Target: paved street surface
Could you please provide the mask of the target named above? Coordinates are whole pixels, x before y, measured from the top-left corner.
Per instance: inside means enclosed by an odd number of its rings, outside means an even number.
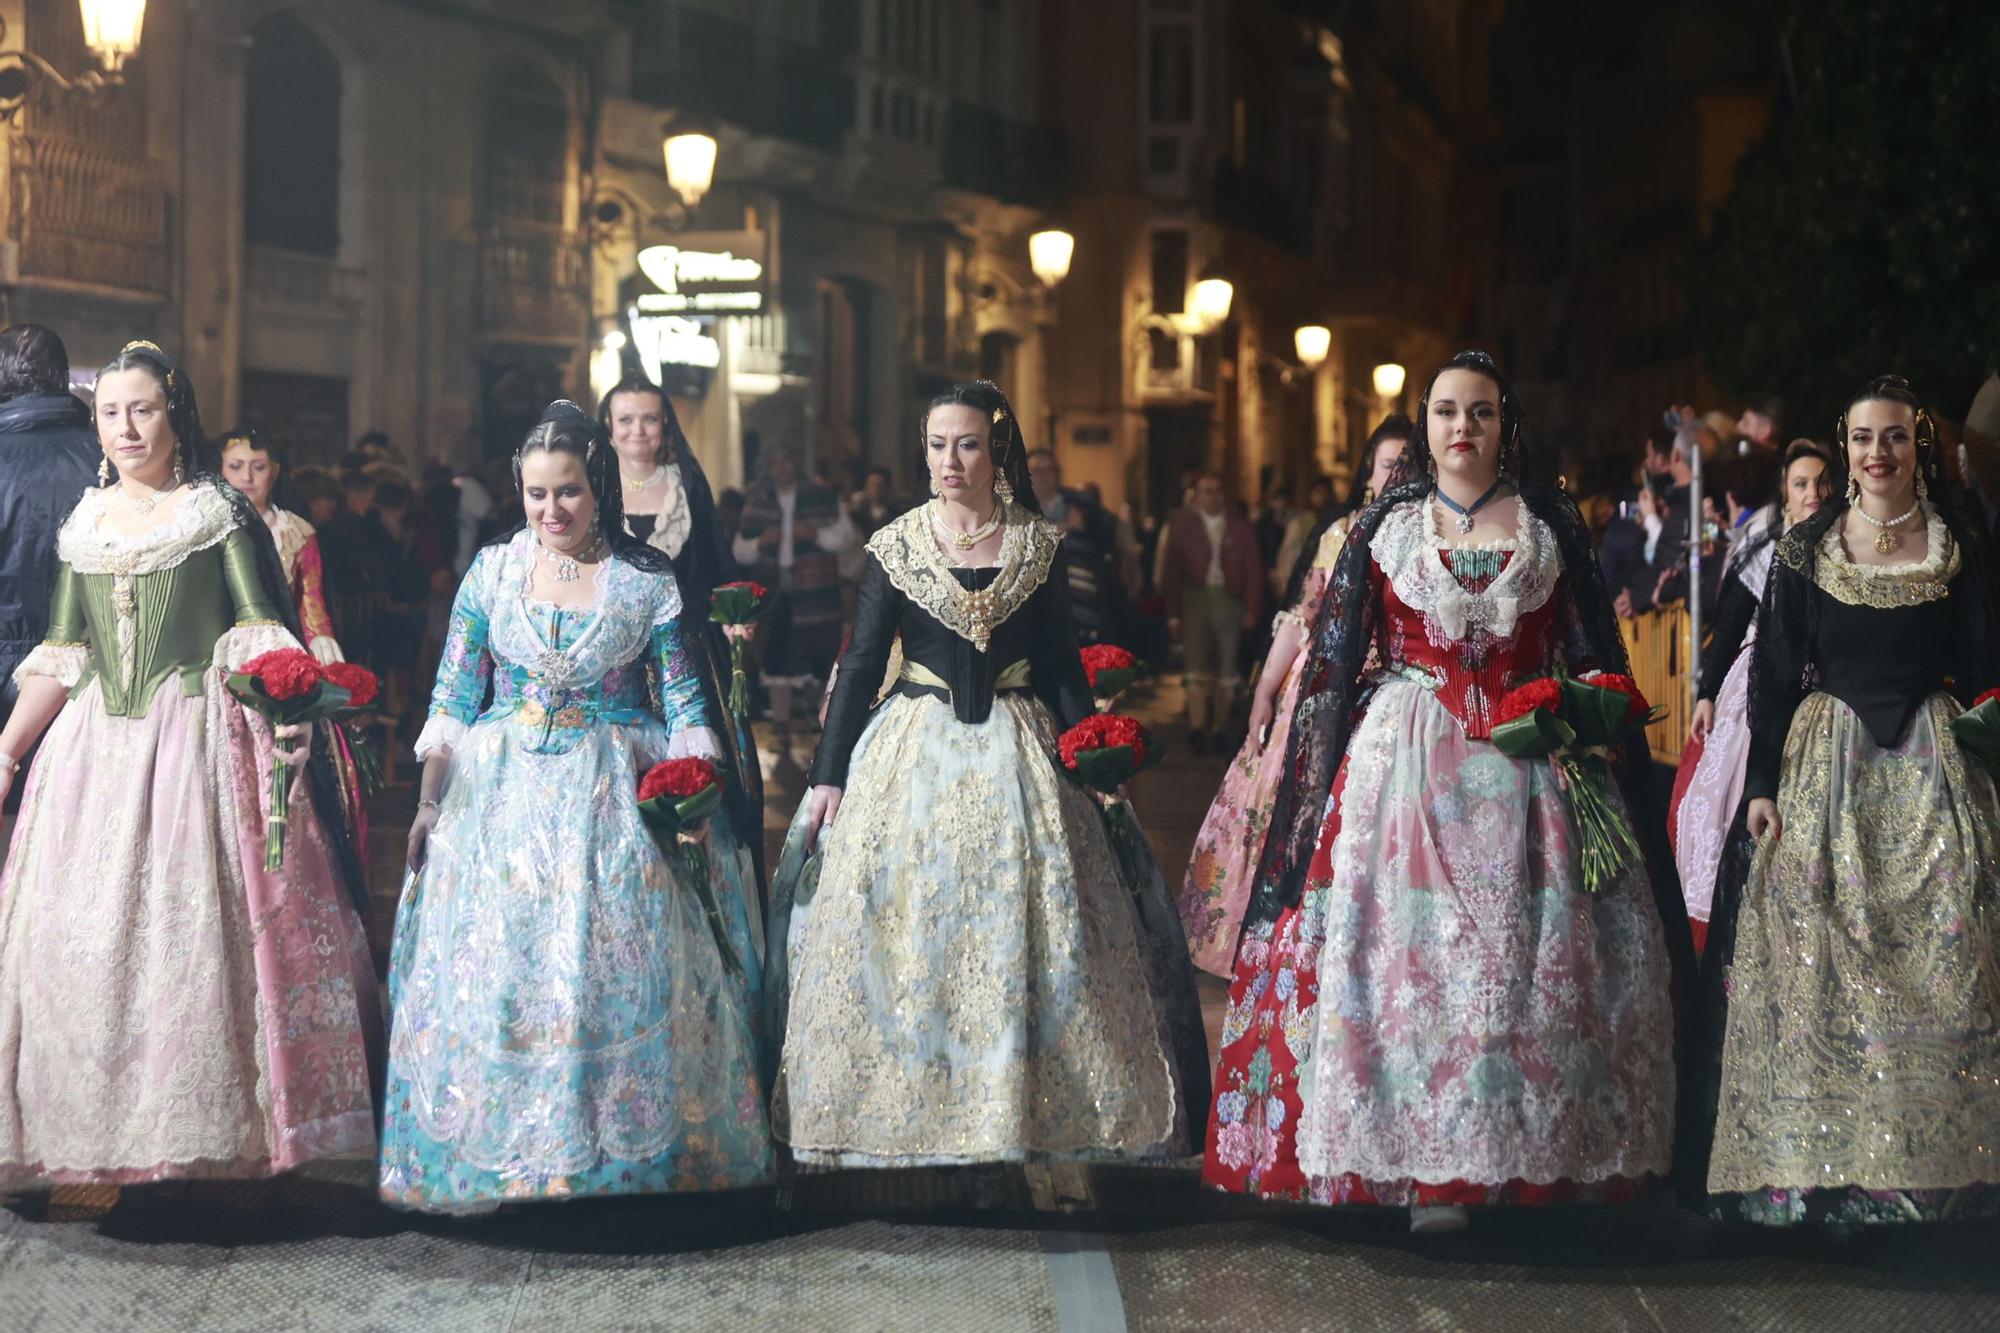
[[[538,1207],[471,1222],[404,1218],[374,1204],[367,1161],[332,1162],[278,1182],[24,1196],[0,1212],[0,1329],[492,1330],[564,1327],[795,1330],[1429,1330],[1992,1329],[2000,1325],[2000,1229],[1987,1227],[1873,1235],[1850,1241],[1722,1229],[1663,1207],[1525,1210],[1478,1218],[1463,1235],[1412,1239],[1403,1213],[1275,1208],[1200,1191],[1193,1168],[1094,1170],[1086,1183],[1091,1205],[1062,1212],[1014,1171],[839,1173],[801,1178],[787,1210],[769,1192]],[[1169,874],[1182,866],[1223,763],[1179,752],[1141,781],[1136,797]],[[374,835],[378,959],[385,939],[410,791],[385,795]],[[789,759],[766,750],[774,790],[768,821],[774,848],[796,798],[813,737],[801,734]],[[1170,681],[1134,711],[1163,721],[1178,701]],[[1219,983],[1204,992],[1212,1036],[1222,997]]]

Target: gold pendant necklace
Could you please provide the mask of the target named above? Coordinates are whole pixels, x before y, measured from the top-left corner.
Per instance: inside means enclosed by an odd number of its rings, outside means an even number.
[[[646,490],[666,475],[667,469],[665,465],[659,465],[654,472],[642,480],[636,481],[626,479],[624,483],[628,490],[637,492]]]
[[[1876,553],[1884,555],[1892,553],[1902,544],[1902,537],[1898,529],[1920,513],[1923,503],[1919,500],[1913,504],[1909,510],[1894,519],[1881,520],[1868,513],[1858,502],[1852,506],[1853,512],[1878,530],[1873,542]]]

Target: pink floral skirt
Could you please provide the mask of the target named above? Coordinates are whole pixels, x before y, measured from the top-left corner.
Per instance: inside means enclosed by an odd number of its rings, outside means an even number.
[[[337,873],[335,852],[306,799],[293,802],[286,865],[276,874],[262,870],[271,757],[269,727],[229,700],[212,673],[203,696],[188,697],[177,678],[163,684],[140,719],[108,716],[94,683],[60,712],[33,765],[0,887],[0,1183],[26,1185],[265,1175],[373,1144],[369,1049],[379,1048],[380,1008],[361,925]]]
[[[1303,652],[1289,670],[1278,695],[1269,737],[1260,748],[1255,737],[1248,737],[1230,766],[1199,831],[1178,905],[1192,960],[1199,969],[1227,979],[1233,972],[1241,928],[1269,827],[1272,806],[1283,775],[1291,723],[1298,698]]]

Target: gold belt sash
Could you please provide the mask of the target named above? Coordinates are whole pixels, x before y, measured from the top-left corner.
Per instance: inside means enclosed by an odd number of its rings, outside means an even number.
[[[950,688],[947,682],[921,663],[906,657],[903,663],[900,679],[921,687],[940,690],[949,695]],[[1030,662],[1026,659],[1021,659],[1005,667],[995,680],[994,691],[1027,689],[1030,684]]]

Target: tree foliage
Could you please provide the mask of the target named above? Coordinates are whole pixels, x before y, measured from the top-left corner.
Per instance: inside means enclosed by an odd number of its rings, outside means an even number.
[[[1692,257],[1690,289],[1705,369],[1720,388],[1740,394],[1779,392],[1797,433],[1829,434],[1847,395],[1878,373],[1904,373],[1943,416],[1959,418],[1980,382],[2000,364],[2000,19],[2000,4],[1895,4],[1882,0],[1807,0],[1788,31],[1797,102],[1778,109],[1770,135],[1743,157],[1732,192]]]

